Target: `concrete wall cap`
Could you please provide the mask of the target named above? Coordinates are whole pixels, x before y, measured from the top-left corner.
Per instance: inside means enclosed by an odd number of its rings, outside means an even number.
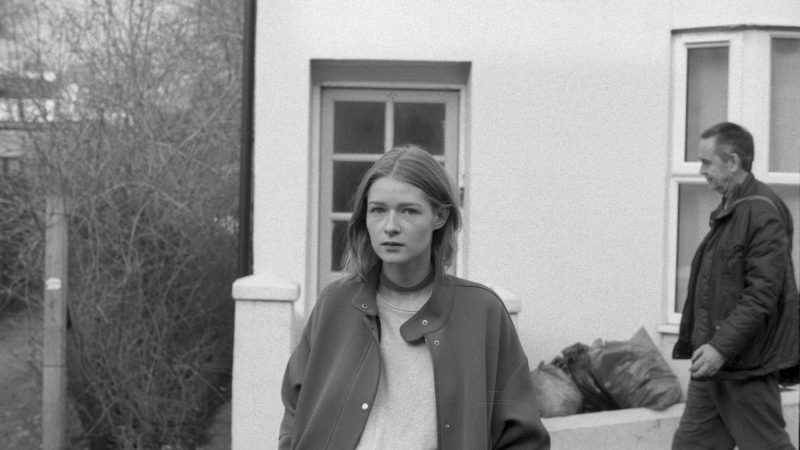
[[[299,297],[300,291],[299,284],[273,275],[265,274],[255,274],[238,279],[233,283],[232,290],[232,295],[235,300],[295,302]]]

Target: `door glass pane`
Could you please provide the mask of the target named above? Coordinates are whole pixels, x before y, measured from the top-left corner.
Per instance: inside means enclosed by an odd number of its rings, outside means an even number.
[[[685,161],[690,162],[699,161],[698,148],[702,131],[711,126],[727,119],[728,79],[728,46],[723,47],[693,48],[688,50],[687,78],[687,99],[685,149]]]
[[[444,154],[444,143],[445,105],[440,103],[399,103],[395,103],[394,145],[415,144],[424,148],[432,154],[439,155]]]
[[[800,172],[800,39],[780,38],[774,38],[772,44],[771,99],[770,147],[769,170],[775,172]]]
[[[721,203],[721,196],[706,185],[679,185],[678,239],[678,248],[676,274],[676,313],[681,313],[686,299],[689,276],[692,259],[700,243],[705,236],[709,229],[709,221],[710,213]]]
[[[800,217],[797,216],[800,215],[800,186],[792,186],[782,185],[778,186],[774,185],[772,187],[785,203],[789,211],[792,216],[794,229],[792,237],[792,260],[794,264],[795,283],[800,282]]]
[[[333,191],[333,212],[351,212],[351,200],[363,176],[371,166],[373,162],[359,162],[335,161],[333,167],[333,178],[334,182]]]
[[[371,153],[379,154],[384,152],[385,112],[385,104],[381,102],[366,102],[336,101],[334,109],[334,136],[333,149],[334,153],[354,153],[358,154]]]
[[[347,221],[333,221],[333,227],[331,249],[331,253],[330,270],[334,272],[342,271],[342,259],[346,246]]]

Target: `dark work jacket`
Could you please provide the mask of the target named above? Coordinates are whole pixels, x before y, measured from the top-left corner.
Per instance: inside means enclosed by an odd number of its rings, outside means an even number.
[[[494,292],[481,285],[447,275],[444,280],[435,282],[431,299],[400,328],[401,336],[408,342],[424,340],[431,354],[434,370],[439,449],[549,449],[549,435],[540,420],[534,398],[528,363],[507,310]],[[356,448],[376,396],[381,368],[379,351],[380,327],[377,315],[376,290],[379,272],[376,267],[365,284],[356,280],[336,281],[324,289],[305,327],[300,341],[290,357],[282,387],[282,396],[285,412],[280,431],[279,449],[343,450]]]
[[[798,294],[791,257],[791,244],[793,228],[791,215],[782,200],[767,186],[748,174],[746,180],[734,189],[724,209],[722,204],[710,215],[710,230],[699,247],[692,262],[686,303],[683,311],[678,340],[673,350],[673,359],[689,359],[700,342],[710,344],[724,356],[725,362],[713,379],[742,379],[783,371],[782,376],[792,367],[795,379],[800,351],[798,344],[799,326]],[[707,323],[698,324],[694,314],[698,292],[706,297],[708,304]],[[711,265],[705,270],[709,278],[701,283],[706,287],[697,289],[701,263]],[[705,336],[691,336],[697,328]]]

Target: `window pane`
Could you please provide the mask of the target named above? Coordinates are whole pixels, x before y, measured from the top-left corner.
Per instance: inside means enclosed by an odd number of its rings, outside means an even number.
[[[333,149],[334,153],[374,153],[378,154],[384,152],[385,110],[385,104],[381,102],[350,102],[336,101],[334,111],[334,136]]]
[[[440,155],[444,154],[444,137],[445,105],[438,103],[395,103],[395,114],[394,145],[413,144],[419,145],[433,154]]]
[[[800,39],[780,38],[774,38],[772,44],[770,150],[769,171],[780,172],[800,172]]]
[[[333,193],[333,212],[351,212],[351,200],[363,176],[373,163],[369,162],[357,162],[335,161],[333,167],[333,176],[334,180]]]
[[[687,100],[685,148],[685,161],[699,161],[698,148],[702,131],[711,126],[727,119],[728,79],[728,46],[724,47],[692,48],[688,51],[687,78]]]
[[[709,220],[710,214],[719,204],[722,197],[708,186],[704,185],[679,185],[678,239],[678,249],[676,273],[676,307],[675,312],[681,313],[686,299],[689,276],[692,259],[697,248],[709,229]]]
[[[794,264],[795,281],[800,283],[800,217],[797,216],[800,212],[800,186],[785,186],[771,186],[785,203],[792,215],[794,229],[792,247],[792,260]]]
[[[333,221],[333,234],[332,234],[330,270],[334,272],[341,271],[342,269],[342,259],[346,245],[347,221]]]

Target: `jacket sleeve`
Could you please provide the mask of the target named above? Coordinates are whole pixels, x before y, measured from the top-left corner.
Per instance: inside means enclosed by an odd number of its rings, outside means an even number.
[[[545,450],[550,448],[550,436],[541,421],[532,383],[528,361],[510,316],[504,308],[498,331],[500,336],[497,368],[499,369],[495,383],[496,388],[491,420],[491,440],[493,449],[540,449]]]
[[[494,442],[493,449],[538,449],[545,450],[550,449],[550,436],[541,421],[535,398],[527,358],[512,373],[498,392],[492,420],[492,434]]]
[[[740,290],[732,309],[718,327],[710,342],[727,360],[736,359],[760,331],[770,315],[776,311],[779,300],[788,262],[788,241],[782,223],[773,208],[762,207],[750,209],[750,222],[746,245],[743,251],[743,286],[729,286],[734,282],[723,280],[721,288],[723,296],[728,289]]]
[[[279,450],[289,450],[292,446],[295,413],[308,359],[310,352],[310,348],[308,336],[308,332],[311,319],[309,319],[309,325],[306,326],[301,339],[290,356],[284,376],[281,393],[282,399],[285,409],[284,415],[280,426],[279,441]]]

